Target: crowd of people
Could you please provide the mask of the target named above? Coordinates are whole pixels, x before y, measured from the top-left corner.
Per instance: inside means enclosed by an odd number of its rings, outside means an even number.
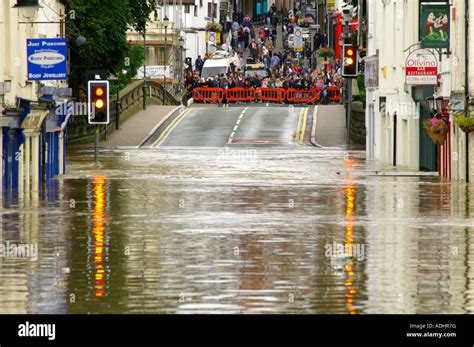
[[[224,89],[240,87],[245,88],[276,88],[305,90],[312,89],[320,89],[323,94],[327,87],[336,86],[342,87],[341,67],[339,62],[326,63],[313,67],[312,60],[312,51],[309,46],[305,47],[303,54],[287,49],[277,51],[276,44],[280,39],[283,44],[283,37],[277,38],[276,26],[278,21],[276,14],[276,6],[272,5],[267,16],[268,25],[260,28],[255,28],[249,16],[242,16],[240,23],[234,22],[230,31],[233,56],[229,59],[230,68],[227,73],[205,78],[200,77],[205,62],[210,56],[196,58],[194,70],[187,69],[185,84],[189,90],[199,87],[218,87]],[[246,69],[247,63],[259,63],[266,71],[266,77]],[[283,36],[290,34],[296,25],[289,15],[289,20],[284,20],[282,24]]]

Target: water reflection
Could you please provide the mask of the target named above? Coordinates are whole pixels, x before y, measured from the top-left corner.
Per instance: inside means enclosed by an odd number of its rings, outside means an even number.
[[[346,305],[348,310],[350,314],[356,314],[357,312],[354,303],[354,297],[357,292],[353,287],[354,275],[354,270],[353,266],[354,258],[358,255],[353,252],[354,238],[353,231],[354,225],[353,220],[354,206],[355,202],[356,188],[350,183],[346,185],[344,190],[346,197],[346,217],[345,240],[344,244],[345,250],[351,250],[351,255],[347,258],[345,266],[346,278],[345,285],[347,289],[346,295]],[[351,177],[346,180],[353,180],[353,178]]]
[[[108,247],[108,239],[106,239],[106,228],[109,221],[107,217],[107,203],[108,195],[106,178],[102,176],[97,176],[91,181],[92,199],[92,236],[93,252],[89,263],[92,269],[91,272],[95,281],[95,297],[101,297],[105,295],[107,290],[107,267],[106,263]]]
[[[36,199],[32,196],[2,203],[0,234],[2,240],[38,243],[39,255],[37,262],[0,258],[0,312],[137,313],[329,313],[352,314],[377,313],[470,313],[474,311],[473,290],[474,190],[471,185],[447,182],[425,177],[371,177],[372,164],[365,162],[363,153],[353,152],[348,159],[346,152],[284,149],[258,149],[258,159],[251,163],[208,160],[217,153],[213,149],[142,151],[129,150],[127,161],[121,151],[103,152],[100,171],[84,160],[84,152],[72,152],[70,174],[57,181],[57,187]],[[325,246],[339,243],[343,249],[362,251],[362,256],[326,257]]]

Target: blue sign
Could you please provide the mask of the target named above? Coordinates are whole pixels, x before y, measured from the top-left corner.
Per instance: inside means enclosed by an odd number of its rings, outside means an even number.
[[[66,39],[60,38],[44,38],[42,39],[27,39],[28,81],[50,80],[67,80],[67,43]]]

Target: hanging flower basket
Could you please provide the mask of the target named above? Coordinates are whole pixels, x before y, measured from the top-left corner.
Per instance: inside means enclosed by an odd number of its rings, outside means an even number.
[[[222,26],[217,22],[208,22],[207,27],[206,25],[206,29],[207,31],[216,32],[221,32],[222,30]]]
[[[328,57],[329,58],[335,57],[334,56],[335,54],[333,49],[328,47],[324,47],[326,48],[321,48],[317,51],[317,55],[320,57],[324,58],[326,61]]]
[[[430,131],[427,130],[427,133],[435,144],[443,144],[445,141],[447,137],[447,134],[443,134],[437,133]]]
[[[468,133],[474,132],[474,118],[472,118],[468,116],[463,115],[456,118],[456,123],[463,132]]]
[[[444,119],[440,118],[432,118],[423,122],[423,126],[427,133],[435,144],[442,144],[445,142],[447,135],[449,129],[447,123]]]

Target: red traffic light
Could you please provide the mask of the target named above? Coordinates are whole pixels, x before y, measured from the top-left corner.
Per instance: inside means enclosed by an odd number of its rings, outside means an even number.
[[[352,49],[348,49],[346,52],[347,54],[345,55],[349,56],[353,56],[354,55],[354,51]]]

